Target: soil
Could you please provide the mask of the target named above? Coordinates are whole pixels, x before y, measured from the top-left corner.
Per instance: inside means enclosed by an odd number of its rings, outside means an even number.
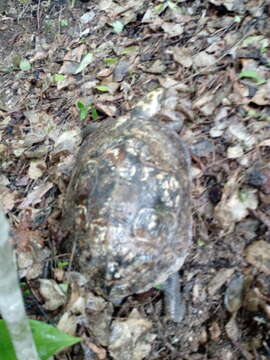
[[[71,324],[63,318],[68,313],[73,322],[68,332],[84,337],[83,343],[57,355],[55,359],[148,359],[215,360],[270,359],[270,240],[269,235],[270,213],[270,100],[269,59],[270,9],[268,1],[188,1],[119,1],[11,0],[0,4],[0,167],[0,202],[11,223],[13,241],[16,246],[21,280],[30,292],[25,298],[29,316],[66,328]],[[108,344],[99,337],[93,320],[91,326],[73,306],[83,296],[92,297],[83,286],[75,285],[59,299],[55,295],[59,286],[67,283],[72,255],[61,251],[61,243],[66,235],[61,226],[62,204],[84,129],[90,124],[127,114],[135,103],[151,90],[160,87],[176,87],[179,95],[178,112],[184,124],[179,135],[188,143],[192,156],[193,200],[193,246],[181,271],[183,297],[186,307],[184,320],[178,325],[164,317],[162,291],[157,288],[143,294],[131,296],[121,305],[101,311],[108,332],[112,331],[110,315],[121,335],[129,333],[118,348],[115,339]],[[48,280],[49,291],[43,288],[44,279]],[[118,329],[124,324],[125,330]]]

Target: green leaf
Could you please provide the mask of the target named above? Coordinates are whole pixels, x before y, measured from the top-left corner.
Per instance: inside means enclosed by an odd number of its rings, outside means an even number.
[[[200,247],[202,247],[206,245],[206,244],[203,240],[199,239],[198,238],[197,245]]]
[[[164,289],[164,285],[162,284],[158,284],[154,286],[155,289],[161,291],[165,290]]]
[[[71,336],[63,333],[56,328],[43,322],[38,321],[34,320],[30,320],[30,325],[39,356],[41,360],[46,360],[48,359],[57,352],[65,348],[73,345],[81,341],[80,338]],[[15,352],[12,344],[11,339],[6,326],[4,320],[0,320],[0,360],[16,360]]]
[[[63,27],[69,26],[68,25],[68,20],[66,19],[62,19],[60,22],[60,26]]]
[[[16,357],[15,352],[13,346],[11,342],[10,336],[6,326],[3,320],[0,320],[0,360],[16,360]]]
[[[64,333],[60,331],[55,327],[39,321],[34,320],[30,320],[30,324],[33,334],[34,340],[36,344],[39,356],[40,356],[41,360],[46,360],[59,351],[65,348],[73,345],[81,341],[81,338],[71,336]]]
[[[237,23],[240,23],[242,19],[242,16],[237,15],[234,17],[234,21]]]
[[[104,63],[108,65],[113,65],[117,63],[118,61],[118,59],[116,58],[112,58],[108,57],[108,58],[103,59]]]
[[[22,59],[20,62],[19,66],[22,71],[29,71],[31,69],[31,65],[29,61],[26,59]]]
[[[83,58],[76,71],[75,70],[75,74],[77,74],[84,70],[92,61],[93,59],[93,54],[91,53],[87,53]]]
[[[243,71],[239,74],[239,78],[248,78],[254,80],[257,84],[258,85],[264,84],[267,81],[260,76],[256,70],[254,70],[250,69],[252,70],[247,70]]]
[[[79,111],[80,119],[80,120],[84,121],[87,117],[90,106],[85,105],[83,102],[79,101],[77,101],[76,105]]]
[[[109,90],[110,89],[106,86],[101,85],[99,86],[95,86],[96,89],[102,92],[108,92]]]
[[[136,53],[134,52],[138,51],[138,46],[131,46],[129,47],[128,47],[124,49],[123,50],[121,53],[121,54],[125,54]]]
[[[124,27],[124,25],[119,21],[115,21],[112,25],[115,33],[121,33]]]
[[[62,291],[66,294],[67,294],[68,290],[68,284],[64,283],[60,283],[59,286]]]
[[[53,74],[53,79],[55,82],[59,82],[64,80],[65,78],[66,77],[62,74],[55,74],[54,76]]]
[[[159,14],[163,11],[164,11],[167,6],[167,3],[165,6],[165,3],[161,3],[161,4],[155,6],[154,9],[154,13],[155,11],[158,15]]]
[[[262,35],[251,35],[244,39],[243,44],[245,46],[247,46],[254,43],[257,44],[264,38]]]
[[[177,7],[177,5],[171,1],[168,1],[167,3],[169,8],[172,10],[175,10]]]
[[[96,121],[99,117],[99,115],[96,109],[92,104],[91,106],[91,116],[94,121]]]
[[[57,263],[57,267],[60,269],[63,269],[67,267],[69,264],[69,262],[67,261],[60,261]]]

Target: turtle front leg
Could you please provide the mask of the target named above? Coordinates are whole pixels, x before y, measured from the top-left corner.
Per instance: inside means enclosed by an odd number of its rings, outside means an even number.
[[[180,279],[179,272],[177,272],[173,274],[166,280],[164,290],[165,306],[165,310],[168,317],[173,321],[177,323],[181,322],[185,314],[185,304],[182,298],[182,296],[180,288]]]

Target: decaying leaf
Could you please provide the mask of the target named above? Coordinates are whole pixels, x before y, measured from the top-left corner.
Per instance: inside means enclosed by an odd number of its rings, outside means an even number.
[[[152,325],[150,321],[145,319],[141,317],[138,311],[134,309],[126,320],[114,320],[112,324],[112,331],[110,337],[109,350],[110,354],[114,359],[125,360],[141,360],[147,357],[151,349],[151,342],[154,340],[155,336],[150,333]]]
[[[267,242],[263,240],[259,240],[254,242],[246,248],[246,261],[250,264],[257,268],[258,270],[263,272],[268,275],[270,275],[270,244]]]
[[[66,300],[66,296],[59,286],[54,280],[50,279],[39,279],[40,286],[39,290],[42,296],[45,301],[44,308],[48,310],[53,311],[65,304]]]
[[[220,223],[224,230],[232,231],[236,222],[243,220],[249,213],[248,209],[252,209],[254,210],[257,208],[258,204],[257,190],[246,186],[241,188],[239,182],[240,179],[238,170],[229,179],[227,183],[225,184],[221,200],[215,209],[215,215],[217,219]]]

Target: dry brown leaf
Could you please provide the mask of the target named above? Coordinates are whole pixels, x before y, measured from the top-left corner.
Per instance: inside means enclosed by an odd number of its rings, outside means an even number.
[[[268,275],[270,275],[270,244],[267,242],[263,240],[259,240],[254,242],[246,248],[246,261],[250,264],[257,268],[258,270],[263,272]]]
[[[43,305],[44,308],[50,311],[53,311],[65,304],[66,300],[66,296],[59,286],[56,282],[55,280],[49,279],[39,279],[40,286],[39,291],[45,302]]]
[[[175,23],[171,23],[167,22],[162,24],[161,27],[165,33],[171,37],[180,36],[184,31],[183,25]]]
[[[15,205],[17,194],[18,196],[18,192],[16,191],[12,191],[8,188],[4,186],[0,186],[0,203],[5,213],[7,213],[13,209]]]
[[[36,187],[31,191],[28,193],[26,199],[24,199],[18,207],[19,209],[23,209],[26,208],[31,205],[33,206],[37,204],[41,201],[43,196],[54,186],[53,183],[47,182],[42,184],[41,184]]]
[[[233,314],[230,319],[228,323],[227,323],[225,327],[227,335],[234,343],[238,341],[241,333],[237,324],[236,319],[234,314]]]
[[[29,169],[28,170],[28,174],[29,178],[35,180],[42,176],[43,175],[45,170],[46,170],[46,164],[44,160],[31,160]]]
[[[112,324],[112,328],[110,336],[109,350],[110,354],[114,359],[125,360],[141,360],[149,355],[151,348],[151,342],[155,338],[149,332],[152,327],[152,323],[148,320],[144,319],[139,313],[137,309],[133,309],[129,316],[126,320],[114,320]]]
[[[216,274],[211,280],[208,285],[208,292],[210,296],[213,296],[231,277],[235,270],[236,269],[232,268],[230,269],[220,269]]]
[[[216,60],[215,56],[211,55],[204,51],[201,52],[193,56],[193,63],[198,67],[208,67],[212,65],[216,62]]]
[[[172,51],[173,53],[173,57],[176,62],[187,68],[189,68],[192,64],[193,63],[192,58],[192,54],[190,49],[189,48],[177,47],[178,46],[174,47]]]

